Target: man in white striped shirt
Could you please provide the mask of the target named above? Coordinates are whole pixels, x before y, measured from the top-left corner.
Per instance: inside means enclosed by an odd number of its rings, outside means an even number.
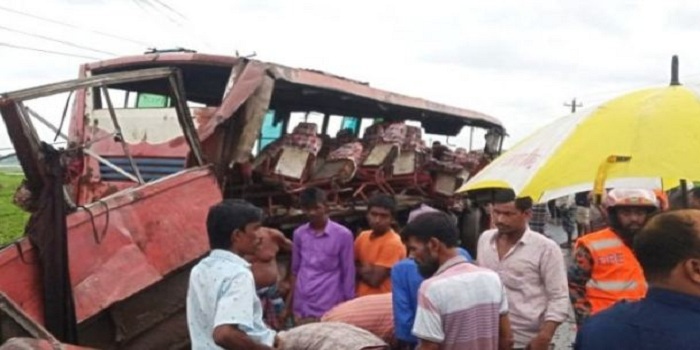
[[[512,337],[509,324],[507,299],[503,285],[495,272],[471,264],[458,254],[456,249],[458,233],[457,228],[447,214],[440,212],[422,214],[407,225],[402,233],[407,243],[410,255],[415,259],[420,273],[427,278],[420,287],[418,298],[418,304],[413,333],[420,340],[418,350],[491,350],[512,348]]]

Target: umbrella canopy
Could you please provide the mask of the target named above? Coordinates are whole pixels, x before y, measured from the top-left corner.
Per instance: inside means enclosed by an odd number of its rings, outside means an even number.
[[[677,85],[647,89],[627,94],[609,101],[597,107],[581,111],[562,118],[539,130],[519,143],[480,172],[457,191],[462,192],[492,188],[512,187],[520,196],[530,196],[536,201],[542,202],[569,194],[592,189],[601,165],[605,164],[607,176],[606,187],[668,188],[677,185],[682,178],[691,181],[700,181],[700,164],[693,153],[700,151],[700,98],[695,88]],[[613,160],[623,160],[617,164]]]

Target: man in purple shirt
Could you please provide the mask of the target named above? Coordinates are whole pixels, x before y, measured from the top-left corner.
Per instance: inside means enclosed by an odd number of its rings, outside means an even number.
[[[300,194],[300,202],[302,209],[309,218],[309,222],[297,228],[293,234],[291,292],[288,298],[287,305],[291,305],[294,318],[296,325],[318,321],[323,314],[338,304],[354,298],[355,290],[354,239],[351,231],[328,218],[328,209],[326,205],[326,194],[318,188],[309,188]],[[289,318],[291,310],[286,310],[282,317]]]

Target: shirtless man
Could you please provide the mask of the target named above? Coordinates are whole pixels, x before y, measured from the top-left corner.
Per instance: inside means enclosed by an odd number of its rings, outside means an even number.
[[[281,311],[285,293],[281,293],[283,288],[278,288],[280,281],[279,267],[277,261],[277,254],[281,251],[290,252],[292,247],[292,242],[285,237],[283,233],[275,229],[264,227],[259,230],[259,235],[261,239],[261,244],[258,252],[254,255],[248,255],[244,257],[247,261],[251,263],[251,268],[254,278],[258,295],[262,303],[264,313],[263,317],[268,326],[274,329],[280,329],[277,314]]]

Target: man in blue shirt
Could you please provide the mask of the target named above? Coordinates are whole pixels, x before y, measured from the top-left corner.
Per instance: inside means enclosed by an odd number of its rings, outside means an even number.
[[[232,200],[219,203],[211,208],[207,217],[207,231],[211,250],[210,254],[199,262],[191,271],[186,304],[187,320],[192,349],[235,349],[270,350],[276,342],[276,332],[267,327],[263,321],[263,312],[260,300],[257,296],[254,279],[249,263],[241,257],[245,255],[254,255],[260,246],[261,241],[258,231],[261,227],[262,211],[245,201]]]
[[[663,213],[653,217],[637,235],[634,241],[634,251],[643,269],[650,288],[645,298],[638,302],[622,302],[590,318],[583,326],[577,335],[575,349],[579,350],[600,349],[632,350],[655,349],[700,349],[700,277],[700,210],[681,210]]]

